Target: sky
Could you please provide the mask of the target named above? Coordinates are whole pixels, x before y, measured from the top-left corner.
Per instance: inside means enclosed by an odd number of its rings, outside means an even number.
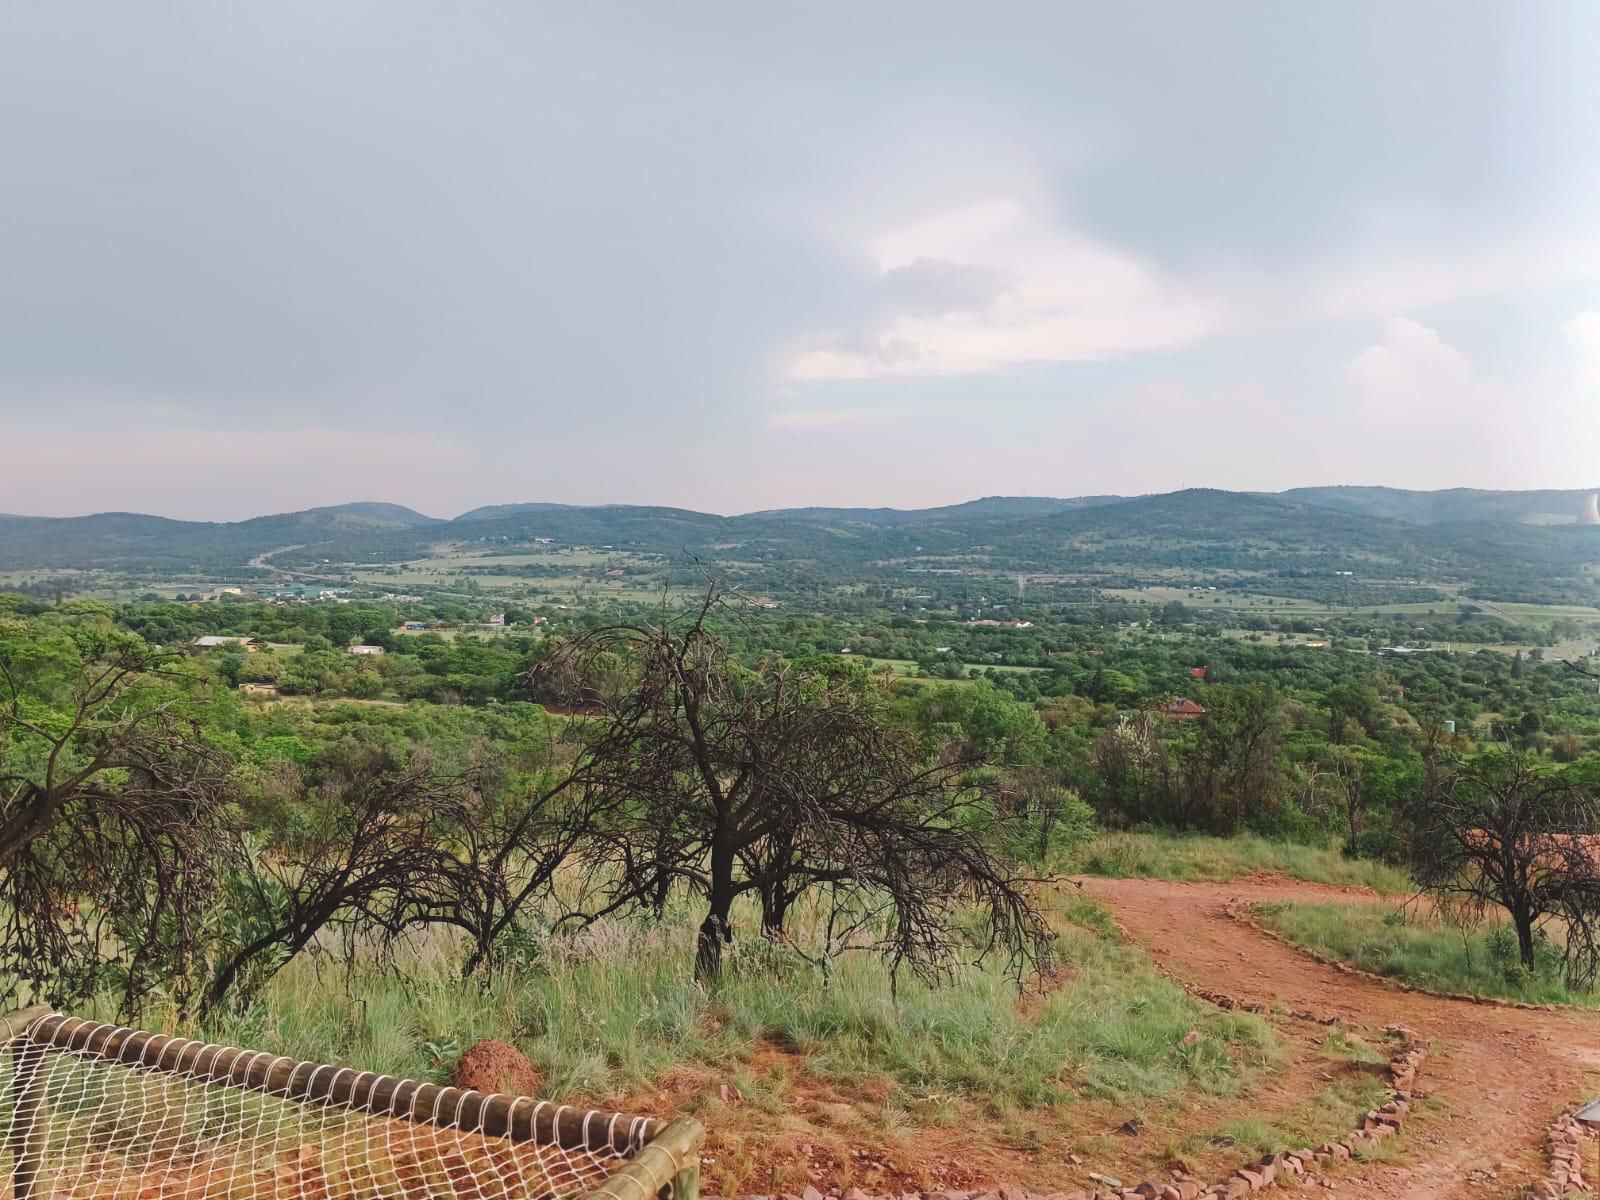
[[[219,520],[361,499],[396,501],[442,517],[501,502],[654,503],[728,513],[800,504],[928,506],[992,494],[1068,495],[1349,483],[1420,487],[1594,487],[1600,482],[1600,12],[1590,0],[1206,3],[602,3],[372,1],[107,5],[55,0],[0,9],[0,511],[54,516],[115,509]]]

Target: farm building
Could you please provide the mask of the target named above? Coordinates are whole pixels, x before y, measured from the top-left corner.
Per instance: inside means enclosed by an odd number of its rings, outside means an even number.
[[[385,652],[383,647],[374,645],[353,645],[348,648],[348,653],[359,656],[381,656]]]
[[[277,685],[271,683],[257,682],[245,682],[240,684],[238,689],[241,694],[252,696],[271,697],[276,697],[278,693]]]
[[[1179,698],[1162,705],[1159,711],[1163,718],[1170,721],[1185,721],[1199,719],[1206,714],[1205,708],[1192,700],[1187,698]]]
[[[256,638],[244,636],[204,635],[194,639],[190,644],[191,649],[197,652],[202,652],[223,647],[237,647],[253,653],[261,648]]]

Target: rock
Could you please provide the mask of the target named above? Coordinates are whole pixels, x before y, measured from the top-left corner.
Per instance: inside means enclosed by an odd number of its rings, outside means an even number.
[[[812,1185],[808,1184],[803,1190],[801,1194],[801,1200],[824,1200],[823,1195],[819,1190]]]
[[[1119,1190],[1123,1187],[1120,1180],[1101,1174],[1090,1172],[1087,1177],[1094,1182],[1105,1186],[1112,1189]]]
[[[1187,1046],[1196,1045],[1201,1039],[1201,1033],[1197,1030],[1189,1030],[1180,1040],[1180,1044]]]
[[[1136,1116],[1128,1119],[1121,1125],[1120,1130],[1122,1133],[1130,1136],[1135,1136],[1142,1132],[1144,1122],[1141,1118]]]
[[[543,1076],[519,1050],[504,1041],[491,1039],[477,1043],[462,1054],[456,1062],[451,1079],[453,1086],[480,1092],[535,1097],[543,1090]]]
[[[852,1186],[843,1193],[842,1200],[871,1200],[867,1193],[859,1187]]]

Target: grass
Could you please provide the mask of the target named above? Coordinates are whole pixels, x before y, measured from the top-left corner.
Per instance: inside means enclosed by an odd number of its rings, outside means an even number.
[[[1087,900],[1062,898],[1053,913],[1060,972],[1042,990],[1022,991],[1000,962],[959,967],[949,987],[902,978],[895,995],[886,966],[867,954],[844,954],[826,980],[810,961],[751,936],[736,944],[723,981],[706,991],[691,980],[694,914],[680,913],[661,927],[620,922],[598,925],[579,937],[548,940],[530,961],[504,969],[483,986],[458,979],[454,949],[440,943],[418,949],[399,972],[359,965],[353,975],[309,960],[294,963],[270,985],[260,1002],[211,1033],[276,1051],[421,1078],[441,1078],[457,1051],[486,1036],[516,1041],[544,1072],[551,1097],[598,1102],[652,1085],[684,1063],[723,1071],[767,1048],[793,1060],[815,1079],[849,1088],[877,1078],[890,1081],[895,1099],[915,1110],[957,1099],[995,1110],[1066,1102],[1078,1096],[1154,1097],[1185,1088],[1229,1095],[1273,1056],[1274,1038],[1265,1023],[1247,1015],[1214,1013],[1162,979],[1138,952],[1115,941],[1103,910]],[[1202,1036],[1186,1046],[1182,1039],[1193,1028]]]
[[[1306,1096],[1287,1109],[1268,1117],[1256,1114],[1232,1116],[1214,1129],[1195,1133],[1169,1146],[1170,1157],[1189,1158],[1218,1147],[1229,1148],[1234,1154],[1255,1155],[1278,1152],[1319,1143],[1340,1136],[1353,1126],[1357,1115],[1383,1104],[1389,1097],[1385,1082],[1388,1053],[1384,1047],[1370,1043],[1354,1032],[1335,1025],[1319,1046],[1328,1068],[1320,1076],[1331,1081],[1316,1094]]]
[[[1400,895],[1412,890],[1411,882],[1403,871],[1378,861],[1348,858],[1330,846],[1311,846],[1248,834],[1225,838],[1157,832],[1105,832],[1079,852],[1075,868],[1082,873],[1120,878],[1150,878],[1179,881],[1229,881],[1260,871],[1277,872],[1291,878],[1323,884],[1368,887],[1381,894]]]
[[[440,940],[419,947],[393,968],[296,960],[248,1010],[216,1020],[206,1034],[216,1040],[389,1074],[442,1081],[459,1053],[481,1038],[504,1038],[523,1050],[545,1077],[544,1096],[580,1105],[698,1113],[723,1142],[713,1176],[722,1189],[793,1182],[770,1175],[781,1156],[769,1144],[777,1132],[801,1130],[807,1145],[835,1146],[846,1169],[853,1146],[905,1147],[910,1139],[982,1129],[989,1148],[1028,1149],[1030,1163],[1062,1165],[1083,1112],[1108,1108],[1175,1112],[1200,1098],[1240,1096],[1282,1057],[1278,1036],[1262,1018],[1201,1005],[1158,974],[1144,955],[1116,938],[1107,913],[1090,900],[1052,895],[1046,899],[1056,937],[1056,973],[1023,991],[998,961],[959,967],[946,987],[902,977],[894,989],[886,966],[868,953],[840,956],[828,977],[799,954],[752,936],[753,914],[746,913],[722,979],[708,990],[691,980],[696,912],[676,911],[662,924],[604,922],[579,935],[530,942],[528,956],[481,984],[459,979],[455,948]],[[723,1082],[738,1089],[737,1109],[718,1098]]]
[[[1534,973],[1525,973],[1517,962],[1515,943],[1505,925],[1492,922],[1469,932],[1432,913],[1374,905],[1275,903],[1257,906],[1262,920],[1295,943],[1369,971],[1434,990],[1470,993],[1538,1003],[1557,1003],[1600,1008],[1600,995],[1566,986],[1559,973],[1559,947],[1544,943]]]
[[[1384,1103],[1389,1095],[1382,1080],[1374,1075],[1361,1075],[1328,1086],[1289,1114],[1271,1119],[1254,1116],[1241,1116],[1225,1122],[1212,1133],[1194,1136],[1179,1146],[1179,1154],[1193,1154],[1208,1145],[1230,1147],[1243,1157],[1282,1152],[1308,1145],[1313,1145],[1348,1132],[1353,1122],[1349,1114],[1365,1112]]]

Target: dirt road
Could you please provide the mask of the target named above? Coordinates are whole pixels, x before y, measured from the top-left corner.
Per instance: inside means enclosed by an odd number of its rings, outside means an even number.
[[[1178,978],[1237,997],[1334,1014],[1351,1025],[1373,1027],[1399,1022],[1435,1043],[1417,1086],[1431,1100],[1407,1128],[1394,1161],[1353,1165],[1339,1175],[1338,1197],[1509,1196],[1544,1170],[1544,1133],[1561,1106],[1600,1092],[1600,1013],[1526,1011],[1423,996],[1325,966],[1227,916],[1228,901],[1371,899],[1370,894],[1266,876],[1219,884],[1085,878],[1085,888],[1109,904],[1121,924]]]

